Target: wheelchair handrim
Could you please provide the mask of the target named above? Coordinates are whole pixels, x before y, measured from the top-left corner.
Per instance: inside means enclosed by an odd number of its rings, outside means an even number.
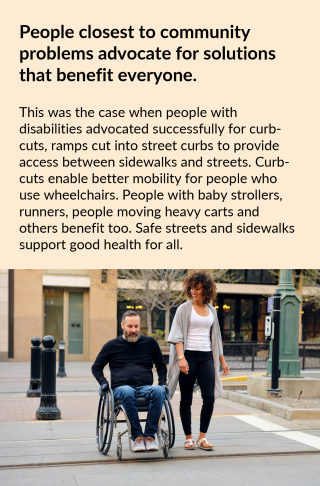
[[[97,416],[96,431],[96,440],[98,449],[101,453],[102,450],[101,435],[103,435],[100,427],[101,421],[102,412],[102,408],[104,403],[105,397],[100,397],[99,403]]]
[[[112,441],[114,425],[114,398],[112,389],[110,388],[108,391],[107,395],[108,399],[108,418],[107,423],[106,432],[104,436],[104,444],[105,450],[102,451],[104,455],[108,455],[107,454],[110,448]]]
[[[171,440],[169,446],[169,448],[172,448],[174,444],[175,440],[175,425],[171,403],[169,398],[167,401],[169,409],[170,414],[171,426]]]
[[[168,438],[169,444],[169,448],[172,440],[172,423],[171,419],[168,405],[167,400],[165,400],[163,406],[164,404],[165,413],[163,414],[165,418],[165,421],[167,425]],[[165,436],[164,432],[161,432],[163,443],[165,442]]]

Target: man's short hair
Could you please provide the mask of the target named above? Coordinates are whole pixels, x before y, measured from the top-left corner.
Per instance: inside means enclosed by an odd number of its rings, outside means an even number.
[[[122,316],[122,322],[125,323],[125,318],[127,317],[134,316],[138,316],[140,318],[139,314],[133,310],[129,310],[125,312]]]

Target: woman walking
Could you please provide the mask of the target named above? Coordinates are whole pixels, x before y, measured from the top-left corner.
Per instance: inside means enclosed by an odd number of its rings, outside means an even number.
[[[179,380],[181,397],[180,404],[180,415],[186,439],[184,447],[189,450],[195,449],[191,426],[191,408],[193,391],[200,386],[203,403],[200,418],[200,430],[196,445],[205,450],[213,450],[214,446],[207,441],[206,436],[213,410],[214,400],[222,395],[222,387],[219,375],[219,360],[223,369],[223,375],[229,374],[229,368],[224,358],[220,330],[216,310],[209,302],[216,296],[216,288],[211,276],[206,271],[194,271],[185,278],[183,285],[184,293],[190,300],[180,306],[175,315],[167,343],[171,343],[169,364],[168,381],[172,396]]]

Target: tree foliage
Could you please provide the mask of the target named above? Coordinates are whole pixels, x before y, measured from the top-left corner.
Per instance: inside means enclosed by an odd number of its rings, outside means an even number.
[[[121,300],[130,300],[142,305],[147,309],[147,322],[148,334],[152,334],[152,329],[151,314],[153,310],[157,305],[161,289],[160,283],[157,279],[157,270],[149,269],[133,269],[131,270],[119,270],[118,273],[119,277],[123,280],[123,285],[117,289],[118,297]]]
[[[302,279],[303,291],[303,303],[304,305],[312,303],[318,310],[320,307],[320,269],[310,269],[308,270],[302,270],[300,274],[299,274]]]
[[[152,310],[156,308],[165,311],[165,339],[168,338],[170,326],[170,311],[182,303],[185,299],[182,288],[182,283],[188,271],[179,269],[135,269],[131,270],[119,270],[119,276],[124,282],[118,290],[118,298],[122,300],[132,300],[138,304],[142,304],[147,310],[147,315],[148,333],[152,334],[152,327],[151,316]],[[215,270],[209,270],[215,282],[231,282],[240,281],[235,272],[224,269],[219,269]]]

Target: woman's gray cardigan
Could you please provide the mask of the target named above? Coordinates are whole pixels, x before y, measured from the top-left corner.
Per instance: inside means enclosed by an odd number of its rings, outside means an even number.
[[[180,370],[178,362],[178,358],[175,346],[176,343],[183,343],[184,347],[186,343],[192,309],[192,299],[178,307],[173,321],[172,326],[167,342],[171,344],[170,349],[170,353],[168,375],[168,384],[172,397],[174,393],[178,382]],[[214,319],[211,336],[211,346],[213,355],[215,370],[215,389],[214,391],[215,399],[219,398],[222,394],[222,387],[219,374],[219,357],[223,355],[223,349],[220,328],[217,315],[216,310],[213,306],[209,305],[214,317]],[[195,389],[199,389],[199,385],[196,382]]]

